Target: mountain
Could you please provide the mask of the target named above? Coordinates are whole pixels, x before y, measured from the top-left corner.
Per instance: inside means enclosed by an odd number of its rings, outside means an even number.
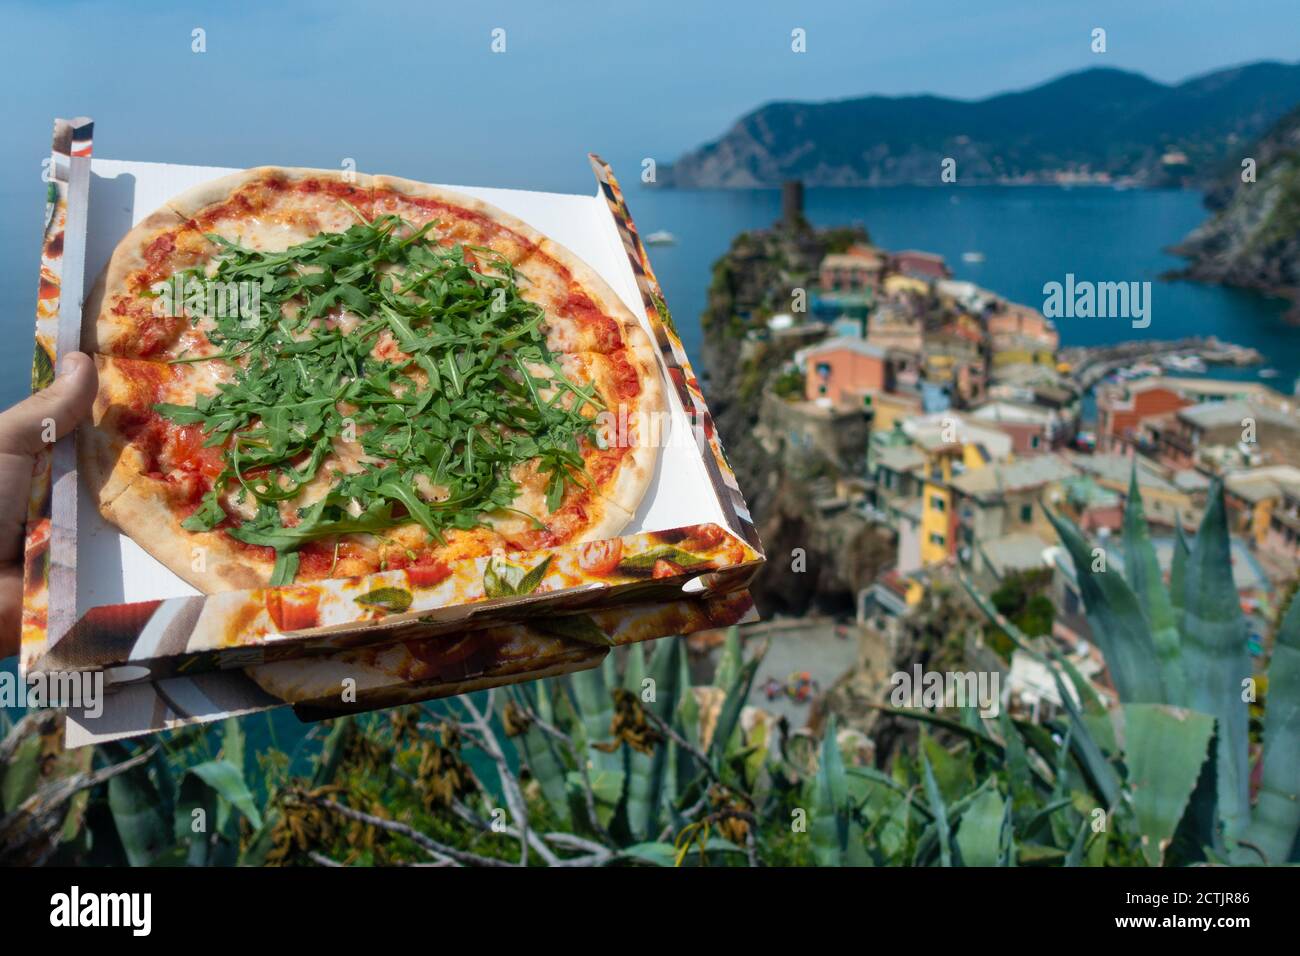
[[[1216,212],[1172,251],[1191,260],[1182,277],[1249,288],[1295,298],[1300,290],[1300,108],[1290,112],[1250,148],[1241,151],[1243,157],[1255,159],[1254,181],[1244,181],[1240,158],[1229,164],[1206,191],[1206,205]],[[1288,318],[1300,322],[1300,303],[1292,306]]]
[[[765,105],[742,118],[721,138],[681,157],[660,175],[660,185],[694,188],[773,186],[796,177],[811,186],[939,185],[942,159],[955,158],[958,183],[1051,182],[1073,173],[1107,177],[1146,186],[1197,185],[1210,175],[1233,145],[1254,141],[1300,100],[1300,64],[1263,62],[1215,72],[1171,86],[1119,69],[1095,68],[1069,74],[1030,89],[970,101],[923,95],[893,97],[873,96],[822,103],[779,102]]]

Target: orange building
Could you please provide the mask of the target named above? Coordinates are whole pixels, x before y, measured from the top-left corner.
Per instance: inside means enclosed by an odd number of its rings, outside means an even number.
[[[1098,423],[1098,451],[1105,452],[1121,449],[1137,439],[1141,425],[1144,420],[1172,413],[1193,404],[1178,391],[1164,384],[1158,378],[1101,389],[1097,399]]]
[[[862,395],[886,390],[887,380],[886,351],[863,340],[846,336],[829,340],[806,350],[803,354],[806,362],[805,392],[807,400],[829,399],[835,406],[862,405]]]
[[[1059,334],[1054,324],[1034,308],[1008,302],[1001,304],[986,315],[986,324],[989,335],[994,339],[1024,337],[1040,343],[1044,348],[1054,351],[1059,347]]]

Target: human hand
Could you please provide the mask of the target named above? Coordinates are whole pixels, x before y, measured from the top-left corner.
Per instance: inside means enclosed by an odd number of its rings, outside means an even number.
[[[53,421],[55,437],[63,438],[90,414],[97,388],[97,376],[94,361],[82,352],[72,352],[62,360],[60,374],[52,384],[0,414],[0,660],[18,652],[20,638],[23,585],[24,539],[31,481],[37,453],[45,446],[43,439],[48,421]]]

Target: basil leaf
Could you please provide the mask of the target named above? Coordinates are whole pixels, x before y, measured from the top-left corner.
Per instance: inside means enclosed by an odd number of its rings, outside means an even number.
[[[520,579],[515,588],[515,593],[521,595],[533,593],[541,583],[552,560],[553,556],[549,555]]]
[[[596,646],[613,646],[614,641],[595,621],[590,615],[578,614],[533,619],[528,621],[529,626],[545,634]]]
[[[382,610],[389,613],[402,613],[408,610],[412,603],[412,595],[410,591],[395,587],[380,587],[355,598],[356,603],[368,607]]]

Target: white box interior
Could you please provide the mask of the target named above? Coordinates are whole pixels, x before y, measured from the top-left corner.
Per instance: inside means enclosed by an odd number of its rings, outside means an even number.
[[[448,185],[452,189],[489,202],[529,223],[582,258],[609,283],[650,334],[643,304],[615,222],[601,193],[592,196]],[[87,290],[106,265],[118,241],[133,226],[181,191],[237,170],[222,168],[97,159],[92,160],[86,263]],[[97,606],[192,595],[199,593],[138,546],[132,539],[104,521],[82,485],[78,511],[77,615]],[[710,522],[726,524],[676,392],[665,379],[664,387],[671,413],[670,434],[663,437],[655,478],[625,534]]]

